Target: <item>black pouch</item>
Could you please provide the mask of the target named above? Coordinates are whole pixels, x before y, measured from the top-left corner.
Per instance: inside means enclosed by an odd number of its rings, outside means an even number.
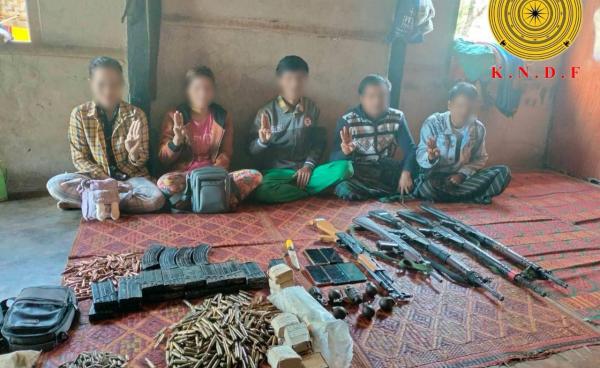
[[[25,350],[50,350],[68,338],[68,331],[78,313],[77,302],[75,294],[70,288],[59,286],[42,286],[23,289],[17,298],[4,300],[1,304],[4,315],[1,332],[10,351]],[[8,302],[12,300],[12,304],[8,307]]]
[[[238,192],[232,178],[224,168],[213,166],[192,170],[188,173],[186,189],[181,197],[172,196],[171,200],[172,204],[181,201],[189,202],[189,209],[195,213],[224,213],[232,211],[230,205],[232,196],[237,196]]]

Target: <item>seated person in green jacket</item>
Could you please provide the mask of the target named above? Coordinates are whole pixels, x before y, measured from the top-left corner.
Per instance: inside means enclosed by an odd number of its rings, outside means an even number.
[[[351,167],[347,161],[332,162],[322,165],[318,165],[326,145],[326,130],[319,126],[319,109],[315,103],[304,95],[309,72],[308,64],[299,56],[286,56],[277,64],[276,73],[281,94],[259,110],[251,130],[250,154],[254,156],[263,176],[262,184],[254,191],[254,199],[267,203],[280,203],[292,201],[318,194],[334,186],[352,175]]]
[[[417,150],[417,160],[423,171],[419,179],[419,183],[415,191],[416,196],[425,199],[442,202],[460,202],[491,203],[491,198],[502,193],[511,180],[510,169],[506,166],[501,165],[484,168],[488,158],[485,146],[486,129],[476,116],[479,103],[479,96],[476,87],[468,83],[462,82],[455,85],[449,92],[448,111],[443,113],[435,113],[425,120],[420,132],[420,140]]]
[[[339,119],[334,137],[334,141],[330,160],[348,160],[353,163],[354,177],[338,184],[335,189],[336,195],[343,199],[350,200],[360,200],[370,198],[378,198],[411,194],[413,187],[413,181],[412,176],[416,166],[415,157],[415,146],[403,112],[389,107],[391,84],[387,79],[379,75],[368,75],[361,82],[358,89],[360,104],[350,110]],[[395,155],[398,146],[403,154],[403,160],[396,160]]]

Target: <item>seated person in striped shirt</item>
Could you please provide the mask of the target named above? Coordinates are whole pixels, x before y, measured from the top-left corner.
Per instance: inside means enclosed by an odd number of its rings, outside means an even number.
[[[469,202],[491,204],[491,198],[502,193],[511,180],[510,169],[506,166],[493,166],[484,168],[488,158],[485,146],[486,128],[476,117],[479,101],[478,91],[474,85],[460,81],[449,92],[448,111],[443,113],[435,113],[424,121],[420,134],[420,140],[417,150],[417,160],[422,170],[415,193],[419,197],[430,200],[444,202]]]
[[[349,111],[338,120],[334,141],[330,160],[347,160],[352,163],[354,175],[351,179],[345,180],[336,186],[335,192],[338,197],[347,200],[360,200],[410,194],[413,188],[413,173],[416,167],[415,158],[415,144],[408,128],[404,112],[389,107],[391,86],[390,81],[379,75],[368,75],[361,81],[358,89],[360,104]],[[403,155],[403,160],[397,160],[394,155],[399,146]]]
[[[121,100],[124,83],[122,67],[118,61],[108,57],[97,57],[89,64],[89,79],[93,100],[73,108],[70,118],[68,136],[72,160],[77,172],[60,174],[50,179],[47,184],[47,189],[52,197],[58,201],[58,207],[62,209],[81,207],[81,197],[77,189],[81,179],[104,179],[109,177],[126,182],[131,189],[130,193],[122,193],[120,207],[123,212],[138,213],[153,212],[162,208],[165,202],[164,197],[150,177],[146,165],[149,155],[148,125],[145,113],[140,109]]]
[[[262,184],[254,191],[254,198],[260,202],[271,203],[289,202],[324,192],[352,174],[350,165],[345,161],[341,161],[318,165],[326,145],[326,130],[319,126],[319,108],[312,100],[304,96],[305,86],[307,82],[309,69],[307,63],[299,56],[286,56],[279,63],[276,69],[277,79],[281,94],[259,110],[251,130],[250,153],[255,159],[263,174]]]

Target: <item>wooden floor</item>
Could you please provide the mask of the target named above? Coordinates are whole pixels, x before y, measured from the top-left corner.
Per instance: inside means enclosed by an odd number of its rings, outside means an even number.
[[[593,346],[591,347],[571,350],[556,354],[554,354],[544,359],[540,360],[527,361],[511,363],[499,367],[530,368],[596,368],[600,367],[600,346]]]

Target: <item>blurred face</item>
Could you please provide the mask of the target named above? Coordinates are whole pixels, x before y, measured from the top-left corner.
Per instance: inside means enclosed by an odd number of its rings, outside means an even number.
[[[186,91],[188,100],[190,104],[193,108],[197,108],[204,109],[208,107],[214,101],[215,93],[215,86],[213,82],[210,78],[201,76],[199,77],[195,77],[190,83]]]
[[[301,71],[288,71],[282,73],[278,78],[278,82],[281,93],[283,97],[289,100],[293,100],[297,100],[303,96],[305,92],[305,88],[308,80],[308,73]],[[287,101],[292,102],[294,101]]]
[[[111,68],[101,67],[94,69],[89,79],[90,86],[94,101],[103,107],[108,108],[114,107],[122,100],[123,86],[124,82],[121,73]]]
[[[463,95],[459,95],[452,100],[448,102],[448,108],[450,112],[452,124],[457,128],[461,128],[470,121],[474,120],[477,114],[478,106],[478,102],[467,97]]]
[[[369,85],[365,87],[362,95],[360,97],[360,103],[362,107],[366,114],[373,118],[377,118],[387,111],[389,107],[390,93],[387,87],[383,85]]]

